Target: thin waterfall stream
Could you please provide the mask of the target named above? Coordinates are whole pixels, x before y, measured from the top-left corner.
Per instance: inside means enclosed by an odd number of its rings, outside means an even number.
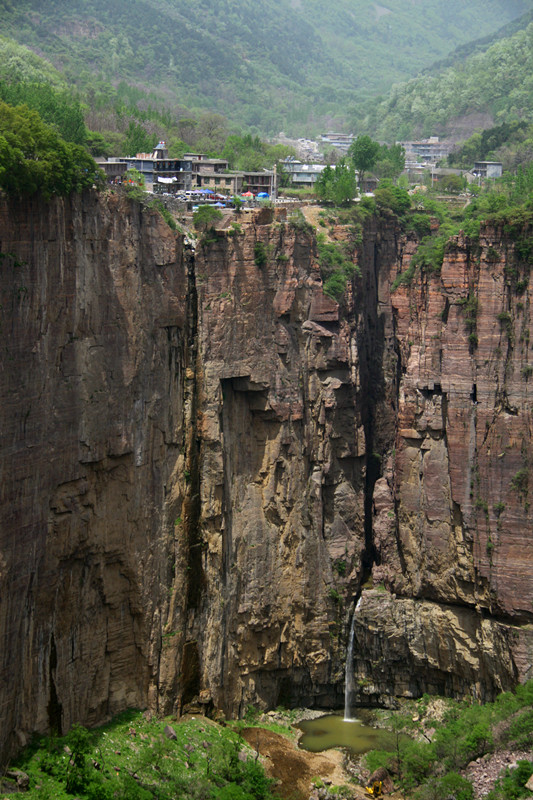
[[[345,671],[345,693],[344,716],[344,721],[349,722],[357,721],[351,715],[351,701],[354,689],[354,674],[353,663],[355,632],[355,621],[356,615],[361,599],[360,597],[355,606],[352,616],[346,656]]]
[[[381,749],[393,745],[392,734],[388,731],[373,727],[352,716],[352,704],[355,686],[354,663],[354,657],[356,641],[355,636],[356,615],[362,601],[360,596],[355,605],[351,620],[346,656],[345,673],[345,693],[344,718],[339,714],[330,714],[310,720],[303,720],[297,725],[303,732],[298,744],[300,748],[314,752],[320,752],[327,749],[337,747],[346,747],[354,754],[362,754],[371,749]],[[368,720],[368,711],[362,710],[362,718]]]

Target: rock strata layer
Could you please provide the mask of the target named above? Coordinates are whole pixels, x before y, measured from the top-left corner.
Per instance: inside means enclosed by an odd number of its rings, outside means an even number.
[[[4,759],[34,731],[67,730],[74,721],[95,725],[130,705],[162,712],[244,713],[248,703],[342,706],[347,633],[354,612],[356,703],[384,703],[425,692],[486,697],[529,677],[532,663],[532,548],[529,491],[533,359],[529,349],[529,277],[512,241],[499,230],[485,229],[477,249],[461,237],[449,248],[440,275],[417,279],[391,293],[393,279],[406,270],[417,243],[401,235],[392,219],[368,220],[357,258],[359,268],[340,306],[323,293],[313,231],[267,209],[202,237],[193,253],[157,214],[123,198],[90,194],[68,200],[0,204],[1,315],[4,338],[1,378],[0,677],[0,752]]]

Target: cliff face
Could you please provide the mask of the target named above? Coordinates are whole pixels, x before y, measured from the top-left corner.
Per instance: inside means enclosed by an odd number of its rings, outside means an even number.
[[[397,428],[393,449],[386,455],[383,472],[374,492],[374,532],[379,566],[374,567],[375,582],[383,581],[394,596],[363,595],[356,617],[362,641],[356,668],[363,678],[373,664],[372,677],[361,694],[413,691],[470,692],[484,698],[516,681],[532,677],[531,603],[533,579],[529,566],[533,555],[529,493],[531,450],[531,381],[533,357],[530,349],[529,250],[531,231],[527,229],[508,232],[486,228],[477,247],[460,237],[448,249],[440,277],[419,279],[389,295],[392,274],[381,276],[380,289],[384,307],[392,309],[399,370]],[[397,267],[403,270],[409,265],[409,243]],[[377,619],[382,630],[374,632]]]
[[[283,700],[337,705],[342,694],[344,599],[358,590],[364,546],[366,450],[364,422],[358,397],[361,387],[355,311],[341,318],[337,304],[324,296],[310,233],[272,220],[268,211],[245,227],[245,235],[223,238],[196,252],[195,269],[198,297],[196,454],[189,481],[198,494],[196,551],[189,574],[195,588],[189,602],[181,607],[186,620],[184,635],[191,648],[198,642],[196,686],[209,686],[215,705],[230,713],[243,711],[247,703],[259,700],[271,706]],[[254,247],[260,242],[269,259],[263,267],[255,264]]]
[[[170,571],[164,519],[167,488],[183,442],[183,373],[186,367],[186,290],[180,245],[157,215],[146,215],[129,203],[87,195],[67,201],[0,205],[2,357],[1,370],[0,684],[2,753],[26,741],[31,730],[66,729],[77,719],[92,724],[128,705],[143,706],[158,669],[161,621]]]
[[[347,633],[354,613],[357,702],[387,702],[392,696],[430,691],[487,696],[529,676],[533,654],[528,486],[531,432],[528,274],[516,244],[496,230],[486,230],[478,253],[460,239],[446,256],[441,275],[389,291],[397,272],[406,270],[415,244],[399,235],[392,221],[366,224],[359,269],[341,307],[323,295],[312,233],[263,212],[242,223],[243,233],[208,235],[192,255],[157,215],[119,198],[88,195],[73,200],[0,206],[3,350],[1,387],[0,668],[1,748],[4,756],[33,730],[66,729],[76,720],[91,725],[132,704],[167,713],[198,706],[237,715],[249,702],[342,705]]]

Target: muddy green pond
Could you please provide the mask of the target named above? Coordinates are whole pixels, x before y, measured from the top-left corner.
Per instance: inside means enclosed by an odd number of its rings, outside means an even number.
[[[393,747],[394,741],[393,735],[388,731],[371,727],[356,719],[347,721],[340,715],[331,714],[316,719],[299,722],[298,726],[303,732],[298,743],[299,747],[311,752],[319,752],[336,747],[346,747],[354,754],[362,754],[372,749],[389,749]]]

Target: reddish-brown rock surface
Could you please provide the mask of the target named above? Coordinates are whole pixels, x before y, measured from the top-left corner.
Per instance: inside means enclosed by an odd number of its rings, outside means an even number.
[[[362,644],[355,668],[363,676],[368,673],[371,652],[380,665],[372,677],[383,676],[362,693],[420,693],[423,683],[437,693],[465,691],[484,698],[518,680],[532,678],[533,542],[528,476],[531,472],[531,437],[532,411],[529,282],[529,267],[518,259],[511,241],[497,229],[484,229],[478,248],[461,236],[449,246],[440,275],[420,277],[390,293],[394,270],[381,283],[381,302],[385,317],[392,308],[392,326],[398,351],[397,428],[394,442],[384,460],[383,475],[374,490],[374,541],[378,556],[373,571],[375,585],[381,582],[394,597],[363,595],[357,616]],[[410,613],[403,598],[425,600]],[[401,646],[391,648],[391,641],[410,626]],[[409,263],[408,249],[397,267],[404,271]],[[380,634],[371,634],[377,622]],[[391,632],[383,637],[383,625]]]
[[[3,757],[36,730],[96,723],[132,704],[167,713],[193,708],[239,714],[249,702],[270,706],[283,702],[334,706],[342,703],[346,641],[356,598],[354,662],[358,702],[385,702],[394,695],[428,691],[486,696],[529,676],[532,660],[531,523],[529,487],[531,424],[528,286],[516,293],[505,267],[514,263],[513,244],[494,229],[483,233],[480,256],[461,238],[449,250],[440,276],[416,280],[391,294],[391,281],[406,267],[417,243],[402,237],[390,219],[367,222],[356,276],[340,306],[323,294],[312,230],[264,211],[241,220],[242,234],[225,226],[188,252],[159,216],[123,199],[88,194],[68,201],[0,204],[1,314],[4,343],[1,363],[0,692],[0,750]],[[267,263],[256,257],[258,241]]]
[[[166,488],[183,442],[183,387],[186,292],[180,244],[158,215],[125,201],[88,194],[65,201],[0,204],[1,300],[2,334],[0,428],[1,441],[0,608],[0,742],[3,756],[35,730],[46,731],[52,726],[66,731],[75,720],[93,724],[127,706],[146,706],[148,689],[157,673],[161,647],[162,610],[167,602],[168,550],[164,525]]]

